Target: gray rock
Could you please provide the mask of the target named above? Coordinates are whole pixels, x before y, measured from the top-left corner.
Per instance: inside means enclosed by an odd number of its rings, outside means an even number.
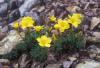
[[[92,53],[88,55],[91,57],[89,58],[93,59],[97,56],[96,55],[95,53]]]
[[[64,61],[63,64],[63,68],[70,68],[70,67],[73,62],[71,61]]]
[[[14,8],[16,8],[17,6],[17,8],[21,6],[24,2],[26,0],[5,0],[5,2],[9,4],[9,9]]]
[[[41,6],[38,10],[38,12],[41,12],[45,10],[45,6]]]
[[[55,55],[51,53],[48,53],[47,61],[48,60],[49,61],[53,61],[50,63],[55,62],[57,61],[55,57],[54,58]]]
[[[100,48],[94,45],[90,45],[90,47],[88,47],[87,51],[88,51],[90,58],[96,60],[96,61],[100,61]]]
[[[8,1],[9,6],[9,10],[13,10],[18,8],[18,4],[16,3],[19,1],[15,0],[12,0]]]
[[[17,63],[13,63],[13,67],[16,68],[20,67],[19,66],[19,64]]]
[[[16,0],[18,1],[17,5],[18,3],[18,7],[22,5],[25,1],[26,0]]]
[[[0,68],[3,68],[3,66],[0,62]]]
[[[20,14],[22,16],[24,16],[25,12],[28,12],[31,8],[37,4],[41,3],[40,2],[40,0],[25,0],[24,4],[19,8]]]
[[[8,30],[8,26],[4,26],[1,30],[1,32],[2,32],[6,33]]]
[[[5,0],[0,0],[0,3],[4,3]]]
[[[89,47],[88,48],[88,52],[96,54],[100,54],[100,48],[96,47],[98,46],[92,45]]]
[[[12,10],[16,9],[21,6],[24,2],[26,0],[11,0],[7,2],[9,5],[9,9]]]
[[[16,9],[12,11],[9,15],[9,23],[11,23],[16,20],[19,19],[20,15],[20,13],[18,9]]]
[[[34,61],[33,62],[31,66],[31,68],[38,68],[37,65],[38,63]],[[40,65],[39,64],[39,66],[40,66]]]
[[[0,4],[0,16],[2,17],[6,16],[8,8],[8,4],[7,3],[4,3]]]

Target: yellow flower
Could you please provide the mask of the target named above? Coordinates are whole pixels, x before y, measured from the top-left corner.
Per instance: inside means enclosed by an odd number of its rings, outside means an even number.
[[[34,21],[31,17],[27,16],[25,17],[23,17],[20,23],[21,27],[24,29],[28,27],[33,27]]]
[[[52,27],[49,27],[49,31],[52,31]]]
[[[61,31],[59,32],[64,32],[65,30],[70,28],[70,26],[67,20],[58,19],[58,23],[54,25],[55,30],[56,29],[59,29]]]
[[[82,17],[82,15],[78,13],[75,13],[71,16],[76,17],[79,19],[83,18]]]
[[[12,26],[13,28],[17,29],[19,27],[19,23],[18,22],[14,22]]]
[[[49,16],[49,18],[51,22],[55,22],[56,21],[56,17],[53,15],[54,16]]]
[[[52,38],[54,41],[58,39],[57,38],[55,34],[52,34]]]
[[[38,38],[37,39],[38,42],[41,47],[50,47],[50,44],[52,40],[50,40],[52,39],[44,35]]]
[[[39,31],[43,29],[43,26],[34,26],[35,31],[39,32]]]
[[[78,26],[81,22],[81,18],[82,18],[81,14],[76,14],[78,13],[74,14],[71,16],[69,14],[69,20],[68,18],[69,23],[71,23],[76,29]]]
[[[54,27],[55,29],[59,29],[59,25],[57,24],[55,24]]]

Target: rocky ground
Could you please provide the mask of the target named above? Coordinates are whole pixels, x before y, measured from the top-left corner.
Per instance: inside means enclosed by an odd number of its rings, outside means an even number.
[[[20,42],[21,39],[19,35],[16,31],[12,30],[12,29],[10,26],[14,21],[19,20],[20,20],[21,17],[26,16],[30,16],[37,22],[39,22],[36,24],[42,24],[43,20],[41,19],[44,19],[44,23],[46,21],[48,21],[47,16],[48,15],[54,15],[58,17],[59,18],[63,18],[70,13],[77,12],[78,12],[84,15],[84,20],[82,23],[82,29],[85,35],[86,39],[86,49],[81,50],[80,52],[67,55],[62,56],[62,58],[58,61],[57,62],[52,54],[47,58],[51,61],[47,61],[43,63],[39,63],[33,62],[31,68],[100,68],[100,0],[0,0],[0,55],[3,54],[5,54],[9,52],[14,48],[16,44]],[[18,68],[18,64],[19,64],[20,64],[20,68],[27,68],[26,65],[27,65],[29,61],[25,61],[27,56],[28,55],[23,54],[19,60],[19,63],[15,62],[13,63],[6,59],[0,59],[0,68],[7,68],[12,67],[13,64],[14,66],[14,68]],[[5,67],[2,66],[4,65]],[[17,39],[19,40],[16,40]]]

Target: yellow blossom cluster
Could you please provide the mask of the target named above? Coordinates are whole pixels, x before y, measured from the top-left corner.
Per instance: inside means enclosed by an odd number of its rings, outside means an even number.
[[[52,38],[50,38],[45,35],[42,36],[38,38],[37,39],[38,42],[41,47],[50,47],[50,44],[52,40],[50,39]]]
[[[78,13],[75,13],[71,15],[68,15],[68,17],[64,19],[58,19],[53,15],[54,16],[50,16],[48,17],[51,23],[52,22],[56,22],[54,23],[53,23],[53,27],[51,26],[47,26],[49,27],[49,31],[53,30],[51,29],[56,29],[58,32],[58,29],[61,33],[65,31],[66,30],[70,29],[70,27],[71,25],[75,27],[76,29],[78,27],[81,22],[82,16],[82,15]],[[31,17],[27,16],[25,17],[23,17],[20,22],[15,22],[13,23],[13,27],[16,29],[20,27],[23,29],[30,28],[31,27],[37,32],[39,32],[44,29],[47,29],[44,24],[43,26],[41,25],[35,25],[34,26],[35,22]],[[40,35],[40,37],[36,38],[36,39],[38,43],[41,47],[50,47],[51,45],[50,46],[52,39],[55,40],[57,39],[55,33],[54,35],[53,33],[51,38],[49,37],[45,34],[46,35]]]
[[[54,26],[55,29],[59,29],[60,32],[64,32],[65,30],[70,28],[70,24],[76,28],[78,27],[81,22],[82,16],[81,14],[77,13],[73,13],[72,15],[68,15],[68,17],[64,19],[58,19],[54,16],[50,16],[49,19],[51,21],[56,21],[57,19],[57,22]]]
[[[27,16],[25,17],[23,17],[20,22],[15,22],[13,23],[13,27],[17,29],[19,26],[23,29],[25,29],[29,27],[33,27],[34,23],[35,23],[33,19],[31,17]]]
[[[38,32],[42,30],[43,28],[43,26],[34,26],[34,30]]]
[[[27,16],[28,17],[23,17],[20,23],[21,27],[24,29],[28,27],[33,27],[34,23],[34,21],[31,17]]]
[[[16,20],[13,24],[13,26],[16,30],[19,26],[19,24]]]
[[[69,15],[68,16],[68,22],[74,26],[76,29],[81,22],[82,15],[78,13],[74,13],[74,14],[71,15],[73,16]]]
[[[54,16],[49,16],[49,18],[51,22],[55,22],[57,18],[53,15]]]
[[[64,32],[65,30],[70,28],[70,26],[67,20],[58,19],[58,23],[54,25],[55,30],[56,29],[59,29],[60,32]]]

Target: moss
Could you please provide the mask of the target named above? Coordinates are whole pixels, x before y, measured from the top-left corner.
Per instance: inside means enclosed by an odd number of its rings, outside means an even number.
[[[35,59],[36,61],[40,61],[41,62],[46,60],[47,58],[47,48],[43,48],[38,45],[35,46],[35,47],[31,49],[30,53],[31,57]]]
[[[85,43],[84,36],[79,33],[73,32],[75,31],[71,31],[67,34],[63,35],[59,38],[58,37],[58,41],[57,39],[56,42],[54,44],[54,48],[55,52],[59,53],[71,51],[77,51],[85,47]]]

